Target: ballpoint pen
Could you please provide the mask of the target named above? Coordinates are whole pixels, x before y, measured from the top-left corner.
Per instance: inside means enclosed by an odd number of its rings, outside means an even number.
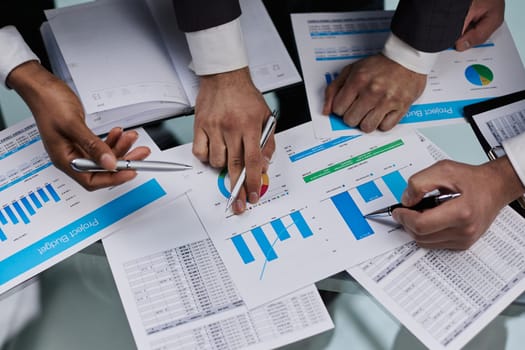
[[[392,215],[392,211],[397,208],[406,208],[414,210],[421,211],[433,208],[445,202],[458,197],[462,194],[458,193],[450,193],[448,194],[434,195],[425,197],[417,204],[411,207],[405,207],[400,203],[384,208],[380,209],[364,215],[365,218],[381,215]]]
[[[277,113],[275,110],[268,119],[262,132],[259,144],[261,149],[263,149],[276,123],[277,117]],[[244,183],[246,175],[246,167],[244,167],[241,172],[232,190],[229,198],[227,204],[225,211],[226,211],[230,208],[234,201],[237,197]]]
[[[158,161],[149,161],[145,160],[141,161],[137,160],[118,160],[116,168],[114,171],[125,170],[150,171],[180,171],[192,169],[191,165],[172,162]],[[92,160],[81,158],[77,158],[70,162],[71,166],[75,171],[82,172],[112,172],[112,170],[108,170],[103,168]]]

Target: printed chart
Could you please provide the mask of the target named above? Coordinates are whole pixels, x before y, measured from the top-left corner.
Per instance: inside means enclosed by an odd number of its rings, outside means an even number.
[[[156,179],[139,176],[134,181],[124,185],[94,192],[88,192],[64,173],[53,166],[43,147],[37,128],[33,121],[29,120],[1,132],[0,149],[0,220],[0,293],[5,291],[95,241],[105,234],[109,233],[108,228],[122,219],[165,196],[167,192]]]
[[[422,95],[417,99],[404,117],[400,121],[401,127],[425,127],[444,123],[463,122],[463,106],[483,100],[521,90],[525,88],[525,70],[505,22],[487,42],[463,52],[458,52],[452,49],[442,52],[432,70],[427,77],[427,85]],[[332,115],[328,117],[321,114],[326,86],[333,81],[345,66],[356,61],[381,52],[390,32],[391,11],[376,11],[370,12],[292,14],[293,27],[304,77],[309,106],[316,135],[320,137],[334,137],[334,134],[360,134],[359,130],[345,125],[339,117]]]

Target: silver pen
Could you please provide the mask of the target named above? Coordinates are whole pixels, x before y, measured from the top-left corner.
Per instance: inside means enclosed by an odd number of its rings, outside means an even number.
[[[149,171],[179,171],[188,170],[193,167],[190,165],[172,162],[159,161],[137,160],[118,160],[115,171],[126,170]],[[71,166],[75,171],[82,172],[112,172],[112,170],[105,169],[90,159],[78,158],[70,162]]]
[[[225,211],[226,211],[230,208],[234,201],[237,197],[244,183],[246,176],[246,167],[244,167],[241,172],[232,190],[229,198],[227,204]],[[262,132],[260,140],[260,148],[263,149],[276,123],[276,110],[270,116],[266,122],[265,126]]]

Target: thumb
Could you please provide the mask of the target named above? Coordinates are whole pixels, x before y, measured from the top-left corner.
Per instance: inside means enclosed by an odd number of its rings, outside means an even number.
[[[108,144],[106,144],[103,140],[93,133],[86,127],[82,127],[74,136],[78,141],[80,147],[88,156],[88,157],[107,170],[115,170],[117,159]],[[118,132],[113,129],[108,137],[116,137],[112,133]]]

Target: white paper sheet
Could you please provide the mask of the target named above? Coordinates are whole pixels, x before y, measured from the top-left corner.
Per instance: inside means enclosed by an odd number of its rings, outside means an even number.
[[[229,274],[202,225],[188,197],[182,196],[159,210],[153,210],[139,220],[122,226],[120,231],[103,240],[104,246],[138,349],[192,349],[196,348],[261,349],[275,348],[330,329],[333,325],[315,287],[311,286],[264,306],[248,311]]]
[[[525,69],[505,22],[491,37],[486,43],[461,53],[451,49],[441,53],[432,71],[428,76],[426,88],[396,128],[423,127],[452,122],[464,122],[462,109],[465,105],[524,89],[525,85]],[[321,114],[325,88],[346,65],[381,51],[384,43],[390,31],[390,21],[393,11],[369,11],[365,12],[292,14],[293,28],[303,73],[310,111],[317,137],[331,137],[335,134],[360,134],[359,130],[345,125],[340,118],[333,116],[328,117]]]
[[[498,216],[489,229],[470,249],[465,251],[427,250],[417,247],[414,243],[410,243],[393,251],[348,269],[349,273],[389,310],[408,329],[421,341],[431,349],[460,349],[484,327],[525,290],[525,220],[509,207],[505,207]]]
[[[343,137],[321,143],[312,135],[311,122],[281,133],[276,136],[277,148],[267,174],[262,176],[263,194],[258,204],[250,205],[244,214],[237,216],[225,211],[230,186],[227,173],[196,165],[197,174],[190,179],[193,190],[189,194],[208,232],[248,307],[253,308],[343,270],[347,267],[385,252],[409,241],[410,237],[390,217],[383,220],[365,220],[363,214],[398,202],[407,180],[411,174],[431,164],[434,160],[427,149],[428,142],[412,132],[408,134],[391,134],[387,137],[363,137],[355,140],[351,137]],[[168,152],[181,152],[174,149]]]
[[[166,200],[167,188],[172,193],[180,193],[187,190],[161,176],[154,177],[152,173],[141,173],[133,180],[123,185],[91,192],[87,191],[64,173],[53,166],[42,144],[38,130],[33,120],[29,118],[11,127],[0,132],[0,191],[2,199],[0,203],[0,293],[4,292],[84,248],[112,231],[113,225],[139,213],[142,208],[155,205]],[[149,137],[143,130],[139,130],[139,139],[136,145],[147,145],[153,150],[152,157],[160,151]]]

